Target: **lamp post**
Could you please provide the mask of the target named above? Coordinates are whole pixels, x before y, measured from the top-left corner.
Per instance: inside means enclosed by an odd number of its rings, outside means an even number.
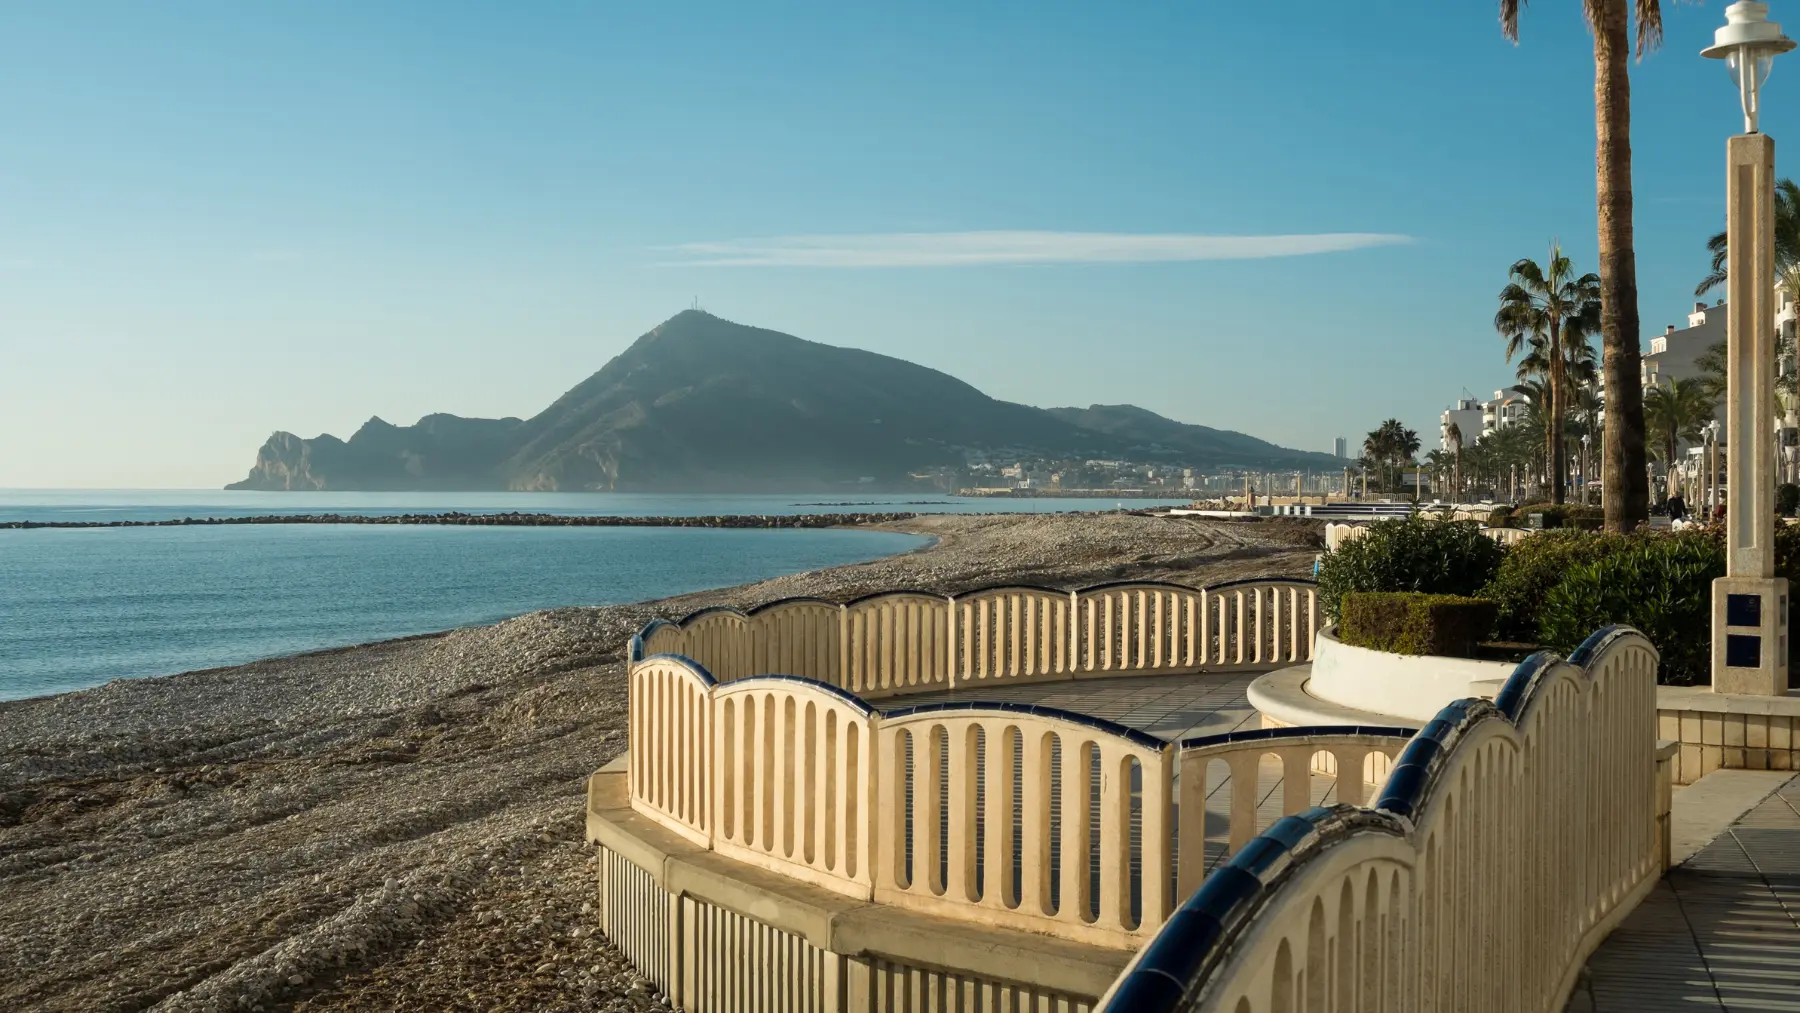
[[[1761,89],[1769,75],[1774,57],[1796,47],[1768,17],[1768,4],[1754,0],[1739,0],[1726,9],[1727,24],[1716,30],[1714,44],[1702,51],[1702,56],[1724,60],[1739,91],[1746,132],[1729,138],[1727,152],[1727,280],[1731,310],[1728,323],[1727,440],[1726,576],[1714,581],[1712,600],[1712,682],[1715,693],[1777,695],[1787,693],[1787,580],[1774,577],[1774,450],[1770,419],[1773,415],[1774,331],[1773,140],[1757,131]]]
[[[1589,457],[1591,441],[1591,433],[1585,433],[1581,436],[1582,452],[1579,464],[1581,499],[1583,506],[1589,503],[1586,467]]]

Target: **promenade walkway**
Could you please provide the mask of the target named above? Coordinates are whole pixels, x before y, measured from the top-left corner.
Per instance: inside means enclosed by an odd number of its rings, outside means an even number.
[[[1759,798],[1773,786],[1780,785],[1673,870],[1594,954],[1567,1008],[1568,1013],[1638,1013],[1728,1011],[1800,1011],[1800,775],[1786,781],[1766,773],[1729,771],[1717,773],[1675,797],[1676,859],[1680,859],[1683,824],[1699,820],[1718,795],[1750,788]]]

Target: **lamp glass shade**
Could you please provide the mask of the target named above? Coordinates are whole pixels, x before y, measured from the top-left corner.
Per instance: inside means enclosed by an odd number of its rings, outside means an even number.
[[[1747,63],[1752,70],[1748,86],[1753,90],[1759,90],[1769,78],[1775,53],[1772,49],[1760,46],[1739,46],[1726,56],[1726,63],[1734,83],[1741,89],[1746,86],[1744,70]]]

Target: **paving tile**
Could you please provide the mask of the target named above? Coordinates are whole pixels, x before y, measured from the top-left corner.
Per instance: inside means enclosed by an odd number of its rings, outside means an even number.
[[[1800,1011],[1800,805],[1800,777],[1787,782],[1669,874],[1591,957],[1566,1013],[1657,1013],[1661,1011]]]

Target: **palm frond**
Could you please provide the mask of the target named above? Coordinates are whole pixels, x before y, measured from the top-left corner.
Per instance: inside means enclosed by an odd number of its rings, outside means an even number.
[[[1660,0],[1636,0],[1635,6],[1636,32],[1636,55],[1639,60],[1648,52],[1660,46],[1663,36],[1663,24]]]
[[[1527,0],[1500,0],[1499,7],[1499,17],[1503,36],[1506,40],[1517,44],[1519,40],[1519,15]]]

